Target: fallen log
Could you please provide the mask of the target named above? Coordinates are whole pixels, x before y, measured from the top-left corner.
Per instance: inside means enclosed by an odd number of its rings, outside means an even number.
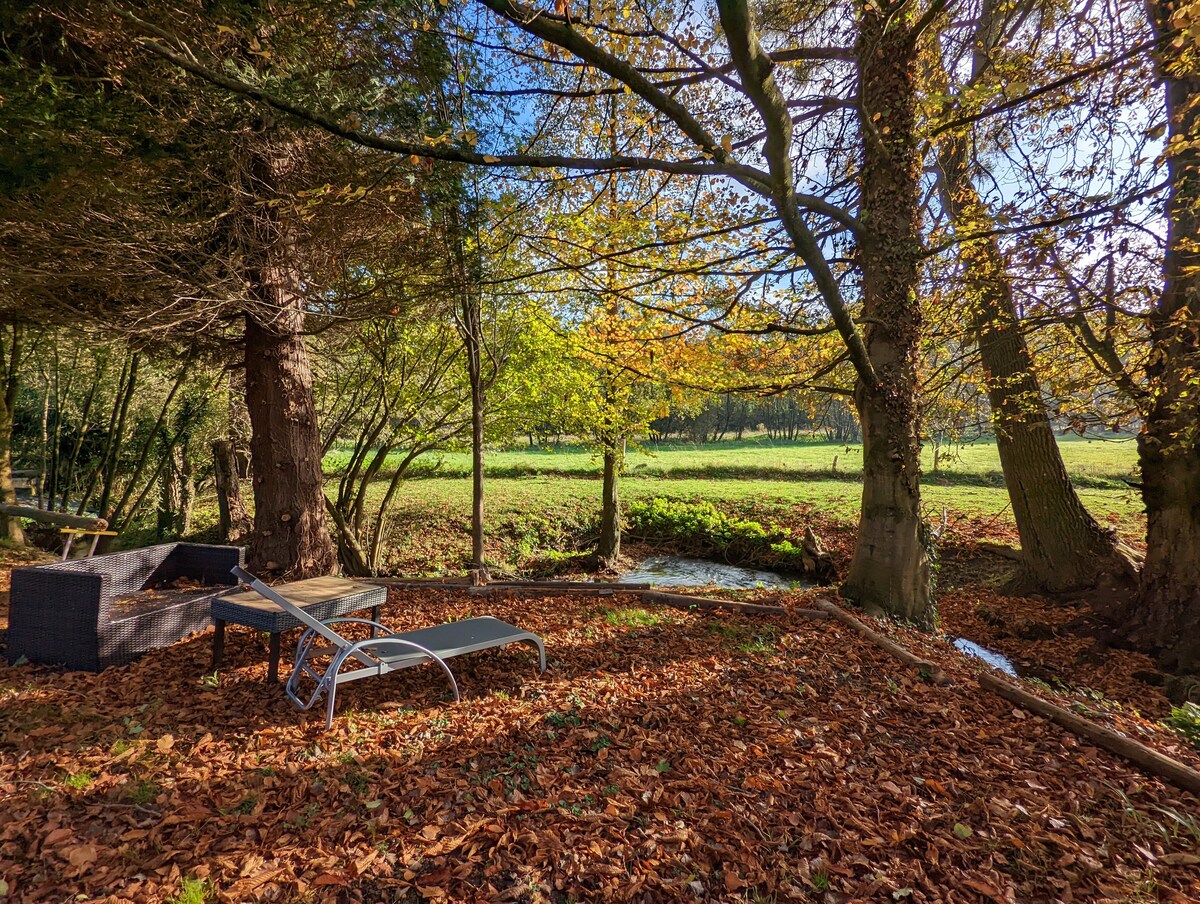
[[[656,603],[680,609],[722,610],[754,615],[780,615],[791,614],[814,619],[826,619],[830,617],[826,612],[810,609],[792,609],[780,606],[693,596],[649,589],[649,585],[581,582],[498,582],[466,589],[472,595],[482,595],[506,593],[521,594],[560,594],[609,596],[619,593],[628,593],[638,596],[643,602]]]
[[[592,581],[524,580],[489,581],[489,586],[498,586],[512,588],[546,588],[566,590],[571,589],[598,590],[608,590],[617,592],[650,590],[652,585],[645,583],[627,583]]]
[[[708,610],[717,609],[738,612],[746,614],[781,615],[793,611],[781,606],[723,600],[703,597],[695,597],[684,594],[650,590],[640,592],[642,600],[686,610],[695,608]],[[794,610],[801,612],[810,612],[814,610]]]
[[[951,681],[938,664],[919,657],[895,642],[869,627],[844,609],[828,599],[817,599],[816,606],[887,652],[897,660],[918,670],[925,677],[937,685],[949,685]]]
[[[1041,698],[994,674],[982,672],[978,677],[979,685],[989,690],[1029,711],[1048,719],[1107,750],[1196,795],[1200,795],[1200,772],[1151,748],[1140,742],[1093,722]]]
[[[0,513],[11,516],[43,523],[87,530],[105,530],[108,526],[107,519],[45,510],[30,506],[25,506],[13,504],[0,504]]]
[[[619,593],[639,594],[640,590],[608,586],[590,587],[586,586],[568,587],[488,583],[490,584],[467,587],[467,592],[474,595],[512,594],[535,595],[571,595],[594,596],[612,596]]]
[[[455,586],[464,586],[469,584],[469,577],[464,575],[439,578],[397,577],[375,577],[363,578],[363,580],[379,584],[402,587]]]
[[[979,550],[1018,562],[1023,561],[1023,555],[1021,550],[1008,545],[989,541],[979,541],[978,546]]]

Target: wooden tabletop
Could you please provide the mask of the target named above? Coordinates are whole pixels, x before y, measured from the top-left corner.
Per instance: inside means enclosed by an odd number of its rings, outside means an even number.
[[[379,589],[378,585],[373,585],[336,577],[319,577],[272,586],[272,589],[302,608],[352,595]],[[280,607],[250,588],[223,596],[221,602],[257,609],[271,611],[281,611]]]

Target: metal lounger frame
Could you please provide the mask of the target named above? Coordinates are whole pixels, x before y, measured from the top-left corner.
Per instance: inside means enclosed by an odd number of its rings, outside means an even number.
[[[278,605],[307,627],[297,646],[295,663],[285,687],[285,694],[300,711],[312,708],[323,694],[326,698],[326,729],[331,728],[338,685],[363,678],[380,676],[431,661],[438,664],[449,680],[456,702],[462,699],[456,680],[445,659],[471,650],[454,648],[441,654],[375,621],[359,618],[339,618],[320,621],[241,567],[234,567],[233,573],[262,596]],[[506,646],[510,643],[529,643],[538,650],[540,671],[547,669],[544,645],[538,636],[530,632],[519,631],[501,640],[475,649]],[[354,642],[340,635],[332,626],[341,624],[364,624],[383,634]],[[409,656],[390,660],[377,655],[377,649],[384,646],[401,647],[413,652]],[[332,661],[323,674],[309,664],[312,657],[332,653]],[[317,686],[306,700],[298,694],[299,682],[305,676],[312,678]],[[361,668],[342,673],[341,668],[351,657],[361,664]],[[317,646],[318,636],[331,643],[332,647]]]

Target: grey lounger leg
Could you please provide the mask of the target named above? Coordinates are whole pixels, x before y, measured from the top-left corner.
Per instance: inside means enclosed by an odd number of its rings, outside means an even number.
[[[520,639],[514,642],[528,644],[535,647],[539,655],[539,671],[544,673],[546,670],[546,656],[543,642],[539,637],[531,635],[528,637]]]

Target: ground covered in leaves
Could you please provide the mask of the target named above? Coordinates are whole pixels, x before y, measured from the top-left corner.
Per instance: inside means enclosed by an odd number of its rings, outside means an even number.
[[[210,636],[203,635],[98,675],[0,665],[0,878],[10,900],[161,901],[190,890],[194,900],[528,901],[1194,901],[1200,899],[1200,804],[1191,797],[980,690],[971,679],[973,665],[939,642],[917,640],[955,676],[954,687],[933,687],[840,625],[791,615],[766,619],[648,608],[631,597],[484,598],[433,591],[393,591],[386,619],[400,630],[486,612],[520,624],[544,636],[550,665],[542,676],[527,649],[455,659],[464,700],[451,704],[441,674],[427,667],[346,688],[332,732],[319,714],[297,714],[265,680],[265,645],[253,632],[230,630],[227,670],[209,675]]]

